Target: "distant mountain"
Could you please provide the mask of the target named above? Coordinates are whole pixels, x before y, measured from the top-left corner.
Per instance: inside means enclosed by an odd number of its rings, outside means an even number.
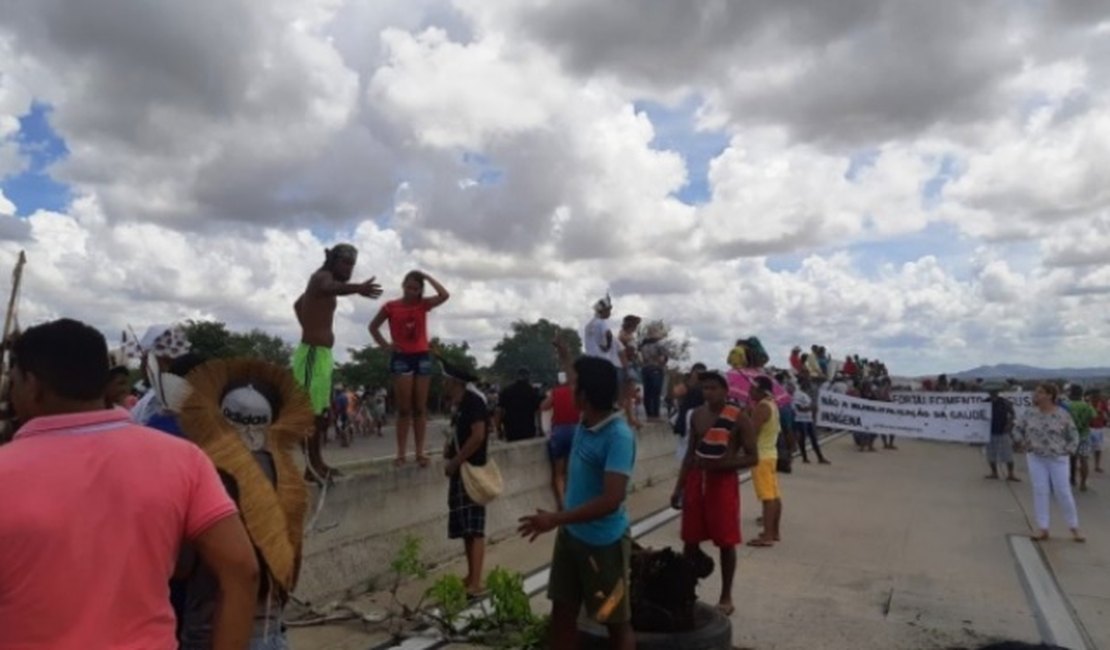
[[[977,378],[990,379],[1006,379],[1011,378],[1021,380],[1054,379],[1090,379],[1110,377],[1110,367],[1078,368],[1045,368],[1016,364],[1000,364],[989,366],[982,366],[954,374],[949,376],[964,380],[973,380]]]

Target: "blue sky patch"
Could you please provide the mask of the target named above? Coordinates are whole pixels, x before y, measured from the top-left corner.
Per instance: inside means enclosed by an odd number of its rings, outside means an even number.
[[[849,165],[844,175],[844,179],[854,182],[861,174],[864,171],[875,166],[881,155],[880,149],[875,148],[854,152],[849,158]]]
[[[696,128],[696,113],[703,100],[697,95],[689,97],[675,107],[669,107],[653,101],[637,101],[634,105],[635,111],[644,113],[652,123],[655,133],[651,146],[655,150],[676,152],[684,158],[687,169],[687,183],[675,193],[676,198],[690,206],[709,202],[711,195],[708,179],[709,163],[726,149],[730,140],[729,133],[722,131],[701,131]]]
[[[922,185],[922,204],[925,209],[930,210],[936,208],[942,200],[944,187],[949,182],[958,178],[963,172],[960,162],[954,155],[946,154],[940,158],[936,173]]]
[[[64,211],[70,203],[71,195],[68,186],[53,179],[49,173],[49,167],[69,153],[64,141],[58,136],[49,123],[50,106],[36,102],[29,113],[20,118],[20,129],[15,138],[27,165],[22,172],[0,179],[0,185],[6,197],[15,204],[18,216],[27,216],[39,210]]]

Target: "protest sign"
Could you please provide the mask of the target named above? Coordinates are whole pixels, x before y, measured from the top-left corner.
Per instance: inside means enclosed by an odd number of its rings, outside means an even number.
[[[991,410],[985,393],[896,393],[892,402],[873,401],[823,390],[819,394],[817,414],[819,426],[869,433],[970,443],[984,443],[989,440]]]

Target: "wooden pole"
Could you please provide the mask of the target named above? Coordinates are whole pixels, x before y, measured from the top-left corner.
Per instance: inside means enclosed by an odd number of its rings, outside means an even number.
[[[13,280],[4,323],[4,327],[0,341],[0,444],[7,443],[15,432],[15,415],[12,407],[10,391],[11,385],[11,340],[16,323],[16,308],[21,282],[23,269],[26,262],[25,253],[21,250],[13,274]]]
[[[11,334],[15,321],[15,308],[21,282],[23,269],[26,262],[25,252],[21,251],[18,258],[13,274],[12,286],[8,302],[3,332],[3,337],[2,341],[6,345]]]

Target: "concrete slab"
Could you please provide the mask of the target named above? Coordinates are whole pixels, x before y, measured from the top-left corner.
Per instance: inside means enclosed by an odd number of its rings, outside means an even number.
[[[833,466],[795,464],[795,473],[781,476],[785,504],[784,541],[772,549],[741,548],[735,593],[734,640],[736,647],[766,649],[791,648],[973,648],[1002,638],[1033,642],[1040,640],[1034,612],[1023,588],[1006,536],[1028,532],[1029,486],[983,480],[985,469],[980,450],[969,446],[902,440],[898,451],[856,453],[847,438],[826,444]],[[1047,565],[1094,647],[1110,647],[1110,582],[1105,581],[1110,558],[1110,517],[1096,490],[1080,496],[1081,519],[1091,542],[1083,546],[1061,540],[1042,545]],[[532,544],[512,537],[489,548],[486,567],[503,566],[528,574],[548,563],[553,536],[548,534]],[[298,650],[349,650],[374,646],[364,630],[356,645],[339,645],[337,633],[322,629],[294,630],[290,637]],[[630,496],[629,505],[635,520],[655,511],[666,502],[671,486],[668,482],[640,490]],[[679,546],[677,519],[640,539],[648,546]],[[750,484],[742,487],[744,537],[756,534],[757,505]],[[699,589],[704,600],[715,602],[720,585],[715,574]],[[542,593],[532,600],[539,614],[550,610]],[[464,570],[457,561],[439,568],[435,573]],[[413,595],[425,587],[416,584],[404,587]]]

